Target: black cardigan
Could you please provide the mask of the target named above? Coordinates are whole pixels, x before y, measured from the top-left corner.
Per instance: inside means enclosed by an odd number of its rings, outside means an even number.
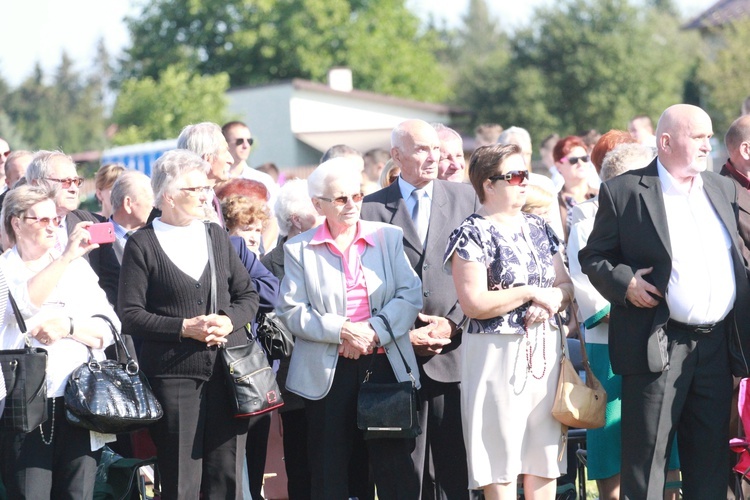
[[[211,377],[216,359],[216,348],[210,348],[203,342],[180,337],[182,320],[210,313],[210,273],[208,264],[198,282],[186,275],[166,255],[158,241],[152,225],[148,224],[129,238],[124,250],[119,284],[118,313],[122,322],[122,333],[143,339],[139,360],[143,372],[150,377],[184,377],[207,380]],[[258,293],[254,288],[245,269],[231,245],[226,231],[216,224],[210,224],[210,232],[216,262],[217,284],[217,310],[230,318],[235,329],[227,338],[227,346],[243,345],[248,342],[244,326],[255,318],[259,302]]]

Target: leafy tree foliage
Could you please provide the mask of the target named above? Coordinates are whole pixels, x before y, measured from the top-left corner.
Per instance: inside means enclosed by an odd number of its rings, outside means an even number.
[[[16,133],[20,135],[23,143],[34,149],[61,149],[66,152],[77,152],[102,148],[106,142],[105,133],[105,111],[100,97],[103,90],[100,81],[89,79],[75,70],[73,62],[67,54],[63,53],[60,63],[51,78],[52,84],[45,83],[46,77],[38,63],[32,73],[18,88],[9,92],[6,97],[4,110]]]
[[[750,94],[750,89],[747,84],[747,62],[750,57],[750,19],[736,22],[718,31],[713,32],[711,38],[715,44],[715,50],[703,60],[699,73],[699,80],[707,97],[706,106],[713,120],[714,130],[717,135],[725,133],[732,121],[739,116],[743,102]]]
[[[159,75],[158,80],[148,77],[127,80],[123,84],[114,107],[112,119],[119,129],[113,138],[113,142],[120,145],[151,141],[176,137],[185,125],[206,121],[221,123],[225,121],[227,102],[225,93],[228,88],[229,77],[224,73],[211,76],[197,76],[177,66],[169,66]]]
[[[448,87],[441,78],[433,51],[440,43],[434,33],[421,33],[418,18],[406,8],[404,0],[157,0],[147,4],[140,15],[126,20],[133,41],[122,63],[124,74],[130,77],[150,77],[157,80],[160,71],[169,64],[179,63],[189,72],[206,75],[227,72],[232,86],[264,83],[297,77],[323,81],[329,69],[335,66],[352,67],[355,87],[407,97],[438,101],[448,96]]]
[[[644,113],[655,117],[669,105],[683,100],[684,81],[697,60],[697,36],[679,31],[679,21],[673,18],[661,4],[659,8],[637,7],[627,0],[566,0],[547,8],[537,9],[529,27],[519,31],[510,38],[510,49],[505,60],[498,56],[458,84],[465,101],[475,111],[477,122],[497,121],[505,126],[514,125],[528,128],[536,140],[552,132],[566,134],[592,128],[604,131],[614,128],[624,129],[632,116]]]

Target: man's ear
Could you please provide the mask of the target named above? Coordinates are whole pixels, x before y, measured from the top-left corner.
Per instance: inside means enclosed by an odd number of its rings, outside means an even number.
[[[750,159],[750,141],[743,141],[740,145],[739,150],[740,154],[745,161],[749,161]]]

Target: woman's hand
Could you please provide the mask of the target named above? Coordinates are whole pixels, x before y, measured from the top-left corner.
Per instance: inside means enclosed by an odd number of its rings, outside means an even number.
[[[226,338],[234,329],[230,317],[216,314],[208,314],[184,320],[181,335],[184,337],[207,343],[208,346],[221,345],[225,344],[227,340]]]
[[[341,329],[340,338],[344,341],[348,341],[349,346],[357,351],[361,354],[367,354],[375,348],[379,340],[375,331],[372,327],[369,322],[356,322],[346,321]]]
[[[341,345],[339,347],[339,354],[347,358],[354,359],[358,359],[362,353],[347,340],[343,340]]]
[[[539,305],[535,303],[532,303],[527,310],[525,317],[525,326],[528,327],[536,323],[545,321],[549,320],[550,316],[549,312],[546,308]]]
[[[68,243],[62,254],[62,257],[70,261],[83,256],[92,250],[98,248],[98,244],[90,242],[91,236],[87,229],[89,226],[93,225],[93,222],[87,221],[78,223],[68,237]]]
[[[29,334],[39,342],[46,345],[54,344],[56,341],[62,338],[67,337],[70,331],[70,322],[69,318],[54,318],[46,321],[32,329]]]
[[[532,303],[547,310],[549,317],[560,311],[565,295],[561,289],[556,287],[547,288],[537,287],[534,292],[534,298],[532,299]]]

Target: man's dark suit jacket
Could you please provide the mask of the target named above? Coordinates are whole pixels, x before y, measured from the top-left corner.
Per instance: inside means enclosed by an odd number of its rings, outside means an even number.
[[[720,171],[720,175],[730,178],[735,184],[737,192],[737,201],[739,212],[739,218],[738,225],[739,233],[745,245],[743,252],[746,261],[750,264],[750,193],[731,173],[725,164]]]
[[[110,303],[116,306],[118,293],[120,266],[112,244],[101,245],[84,256],[92,268],[99,278],[99,285],[105,292]],[[105,218],[94,213],[82,210],[73,210],[66,217],[67,232],[70,234],[76,225],[83,221],[90,221],[95,223],[106,222]]]
[[[611,304],[609,331],[609,350],[614,373],[623,375],[665,371],[668,366],[667,340],[665,327],[670,315],[666,300],[662,299],[655,308],[638,308],[625,299],[628,285],[637,270],[653,266],[653,271],[643,277],[665,295],[672,268],[671,248],[662,189],[655,160],[649,166],[625,173],[602,184],[599,194],[599,208],[588,244],[578,253],[582,269],[595,287]],[[741,251],[742,245],[737,228],[738,207],[736,189],[731,181],[712,172],[703,172],[702,177],[706,194],[732,239],[732,255],[736,285],[736,307],[734,311],[734,324],[740,327],[739,334],[749,354],[748,329],[750,323],[750,287]]]
[[[447,318],[460,326],[464,316],[458,301],[452,276],[443,271],[443,261],[449,235],[466,218],[480,208],[472,185],[435,180],[434,185],[426,247],[423,248],[402,196],[397,182],[365,197],[361,211],[362,219],[389,223],[403,228],[404,250],[410,262],[422,281],[423,303],[422,313]],[[461,334],[453,337],[452,342],[444,347],[441,355],[416,357],[423,373],[433,380],[440,382],[459,382],[460,376],[459,353],[457,349],[461,342]]]

